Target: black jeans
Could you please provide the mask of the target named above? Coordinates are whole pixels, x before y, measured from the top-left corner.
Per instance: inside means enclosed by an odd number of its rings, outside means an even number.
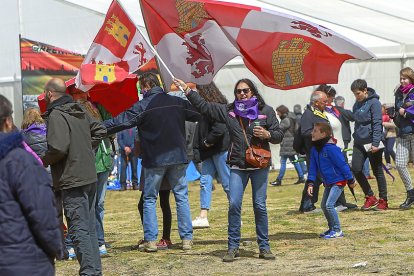
[[[379,197],[387,201],[387,185],[385,177],[382,166],[382,159],[383,149],[380,150],[374,153],[369,152],[367,153],[363,147],[359,145],[354,145],[353,149],[352,164],[352,170],[356,179],[364,192],[365,196],[373,196],[374,194],[368,181],[365,176],[363,172],[363,166],[366,158],[368,158],[375,177],[377,181],[379,193]]]
[[[68,234],[73,242],[77,258],[80,265],[79,275],[102,275],[101,262],[96,231],[95,212],[96,190],[96,183],[62,190],[63,207],[68,224]]]
[[[391,157],[394,161],[395,163],[396,154],[393,148],[394,148],[394,146],[396,139],[395,137],[389,137],[391,138],[386,138],[385,141],[384,146],[385,144],[384,158],[385,156],[386,163],[390,164],[391,162]]]
[[[170,191],[171,190],[160,190],[159,192],[160,206],[162,211],[163,217],[163,231],[162,238],[165,239],[170,240],[172,217],[170,205],[169,201]],[[142,191],[141,196],[138,204],[138,208],[140,215],[142,225],[143,223],[143,193]]]
[[[133,187],[138,185],[137,172],[137,158],[138,157],[134,156],[133,152],[127,155],[126,155],[124,151],[122,154],[121,152],[121,165],[120,178],[120,182],[121,186],[126,186],[126,175],[128,164],[128,162],[131,162],[131,170],[132,174],[131,179]]]

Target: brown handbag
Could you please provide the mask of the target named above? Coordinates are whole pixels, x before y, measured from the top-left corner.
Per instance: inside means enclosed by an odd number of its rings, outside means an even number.
[[[244,136],[245,137],[248,148],[246,151],[246,162],[254,167],[259,168],[265,168],[269,166],[269,164],[271,157],[271,152],[268,150],[264,149],[259,146],[249,144],[242,120],[240,118],[240,121]]]

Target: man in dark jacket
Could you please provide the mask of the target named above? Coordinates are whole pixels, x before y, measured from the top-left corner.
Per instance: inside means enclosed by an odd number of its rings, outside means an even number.
[[[136,103],[133,107],[114,118],[104,122],[109,135],[133,127],[138,127],[138,133],[141,143],[141,149],[142,165],[145,169],[144,200],[144,242],[139,249],[148,252],[157,252],[156,244],[158,233],[158,226],[156,212],[156,202],[162,179],[166,176],[176,199],[178,228],[184,251],[192,248],[192,232],[191,217],[188,196],[188,189],[185,175],[188,162],[189,162],[186,149],[185,121],[197,121],[202,117],[187,100],[166,94],[161,87],[157,76],[152,73],[146,73],[140,76],[140,88],[144,95],[143,100]]]
[[[32,155],[25,151],[22,145],[23,141],[22,135],[18,132],[13,132],[12,105],[4,96],[0,95],[0,212],[0,275],[4,276],[21,275],[42,275],[50,276],[55,275],[54,258],[62,259],[62,252],[61,233],[49,174]]]
[[[117,140],[120,154],[121,158],[121,162],[120,181],[121,187],[120,191],[125,191],[127,186],[126,179],[126,171],[127,173],[128,162],[131,162],[131,180],[134,191],[138,189],[137,168],[137,158],[134,154],[134,145],[135,137],[137,133],[135,128],[129,128],[131,129],[124,130],[118,133],[117,134]]]
[[[318,122],[324,122],[330,124],[325,110],[327,102],[327,96],[324,92],[320,91],[316,91],[312,93],[310,103],[307,107],[301,118],[300,125],[301,135],[304,140],[304,151],[306,154],[307,165],[310,166],[310,154],[312,146],[312,140],[311,133],[313,129],[314,124]],[[302,212],[312,212],[317,209],[314,205],[318,200],[318,196],[319,188],[321,181],[318,176],[314,184],[313,195],[314,196],[310,197],[307,192],[307,184],[304,185],[301,202],[299,210]]]
[[[74,103],[72,97],[66,94],[66,86],[62,79],[53,78],[45,86],[45,97],[48,107],[46,114],[48,131],[47,135],[48,149],[42,159],[44,166],[51,166],[53,184],[56,190],[62,190],[62,196],[63,206],[68,224],[68,232],[74,244],[77,258],[80,265],[80,275],[101,275],[101,264],[95,227],[95,207],[97,178],[95,164],[95,157],[93,149],[97,147],[106,134],[104,126],[86,113],[78,103]]]

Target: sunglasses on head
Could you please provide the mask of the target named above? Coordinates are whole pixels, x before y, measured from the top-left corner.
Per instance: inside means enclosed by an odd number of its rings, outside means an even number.
[[[241,94],[243,91],[244,94],[248,94],[246,93],[250,92],[250,88],[244,88],[242,89],[236,89],[236,93],[239,94]]]

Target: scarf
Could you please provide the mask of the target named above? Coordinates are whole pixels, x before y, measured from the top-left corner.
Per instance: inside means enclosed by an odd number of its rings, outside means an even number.
[[[333,106],[331,105],[327,105],[325,110],[329,113],[333,115],[337,118],[339,119],[340,114],[338,110]]]
[[[403,94],[407,94],[413,87],[414,89],[414,84],[410,84],[412,83],[409,84],[404,87],[400,86],[400,90],[401,90]]]
[[[241,117],[251,119],[249,120],[254,120],[258,118],[258,101],[256,97],[251,97],[250,99],[246,100],[235,100],[234,103],[234,110],[235,114]]]
[[[312,143],[316,150],[319,152],[322,150],[325,145],[331,138],[332,137],[327,137],[314,141],[312,141]]]

